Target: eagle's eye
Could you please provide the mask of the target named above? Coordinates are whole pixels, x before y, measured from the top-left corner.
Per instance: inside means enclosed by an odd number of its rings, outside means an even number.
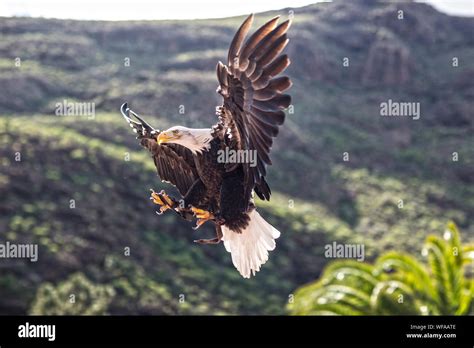
[[[176,136],[177,135],[179,134],[179,130],[174,130],[173,129],[172,134]]]

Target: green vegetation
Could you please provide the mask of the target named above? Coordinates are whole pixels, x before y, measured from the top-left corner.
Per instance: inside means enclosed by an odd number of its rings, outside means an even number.
[[[67,280],[60,283],[56,286],[48,283],[44,284],[39,288],[32,306],[30,314],[37,315],[100,315],[105,314],[109,304],[114,294],[113,288],[106,286],[96,285],[92,283],[81,273],[71,275]]]
[[[462,245],[458,230],[454,224],[450,223],[444,235],[444,240],[434,235],[428,236],[422,251],[424,262],[420,262],[418,258],[402,252],[387,252],[378,257],[374,264],[360,263],[356,261],[337,261],[329,264],[318,281],[302,287],[295,292],[294,302],[288,306],[292,315],[463,315],[474,314],[474,244]]]

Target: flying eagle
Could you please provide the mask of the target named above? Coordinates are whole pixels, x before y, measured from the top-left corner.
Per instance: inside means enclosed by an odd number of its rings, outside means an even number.
[[[280,232],[262,218],[255,208],[253,199],[254,193],[262,200],[270,200],[271,191],[265,179],[267,166],[272,164],[269,155],[273,141],[285,119],[284,109],[291,104],[291,96],[282,93],[293,85],[288,77],[279,75],[289,66],[290,60],[286,54],[280,54],[289,42],[286,33],[290,25],[290,19],[278,25],[279,16],[270,20],[245,40],[253,21],[251,14],[239,28],[230,45],[226,65],[219,62],[217,66],[218,92],[223,98],[223,105],[216,107],[217,123],[211,128],[197,129],[175,126],[165,131],[156,130],[123,103],[121,110],[124,117],[137,134],[142,146],[150,150],[160,179],[175,186],[182,196],[179,201],[162,191],[158,193],[152,190],[151,199],[160,206],[159,215],[167,210],[172,210],[188,221],[197,218],[197,228],[207,221],[213,221],[216,231],[216,238],[195,241],[204,244],[217,244],[222,240],[227,251],[231,253],[233,264],[244,278],[251,278],[268,259],[268,252],[276,248],[275,240],[280,236]],[[244,154],[248,156],[221,156],[225,153]],[[249,161],[253,154],[254,161]]]

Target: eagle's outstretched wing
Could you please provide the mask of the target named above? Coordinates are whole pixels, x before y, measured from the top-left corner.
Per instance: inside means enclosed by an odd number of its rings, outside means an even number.
[[[274,18],[266,23],[244,42],[253,20],[252,14],[243,23],[232,40],[228,54],[228,64],[217,63],[217,72],[219,86],[218,91],[224,98],[223,106],[219,110],[220,123],[231,136],[231,148],[239,150],[255,150],[257,154],[257,165],[253,167],[248,164],[244,164],[245,185],[245,197],[250,198],[251,190],[255,191],[261,199],[269,199],[270,190],[264,179],[266,172],[266,165],[271,165],[269,154],[273,141],[285,119],[284,109],[291,104],[291,96],[282,93],[291,87],[291,81],[287,76],[276,77],[286,69],[290,63],[288,56],[280,54],[288,43],[286,33],[290,25],[290,19],[277,26],[279,17]]]
[[[152,127],[133,111],[129,109],[126,103],[122,105],[121,110],[123,116],[137,134],[137,138],[141,140],[141,145],[146,148],[151,152],[159,176],[162,181],[167,182],[175,186],[183,197],[198,177],[192,152],[186,148],[177,144],[159,145],[156,140],[160,132]],[[131,119],[133,116],[136,120]]]

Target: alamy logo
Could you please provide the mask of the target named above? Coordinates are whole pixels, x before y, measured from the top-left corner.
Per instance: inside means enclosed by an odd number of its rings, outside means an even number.
[[[61,103],[56,103],[55,108],[55,112],[56,116],[87,116],[89,120],[95,118],[95,102],[71,102],[66,99],[64,99]]]
[[[217,152],[218,156],[217,161],[219,163],[249,163],[251,167],[256,167],[257,163],[257,150],[236,150],[230,149],[226,146],[225,150],[218,150]]]
[[[48,341],[55,341],[55,325],[42,325],[30,324],[27,322],[23,325],[19,325],[18,330],[18,337],[23,338],[48,338]]]
[[[18,244],[10,243],[8,240],[7,242],[0,244],[0,258],[23,258],[30,259],[31,262],[36,262],[38,259],[38,244]]]
[[[390,99],[386,102],[382,102],[380,105],[380,116],[399,117],[412,117],[413,120],[418,120],[420,117],[420,102],[399,102],[393,101]]]
[[[324,254],[326,258],[338,258],[355,259],[360,262],[363,262],[365,259],[365,246],[362,244],[340,244],[336,242],[332,242],[334,243],[325,245],[325,252]]]

